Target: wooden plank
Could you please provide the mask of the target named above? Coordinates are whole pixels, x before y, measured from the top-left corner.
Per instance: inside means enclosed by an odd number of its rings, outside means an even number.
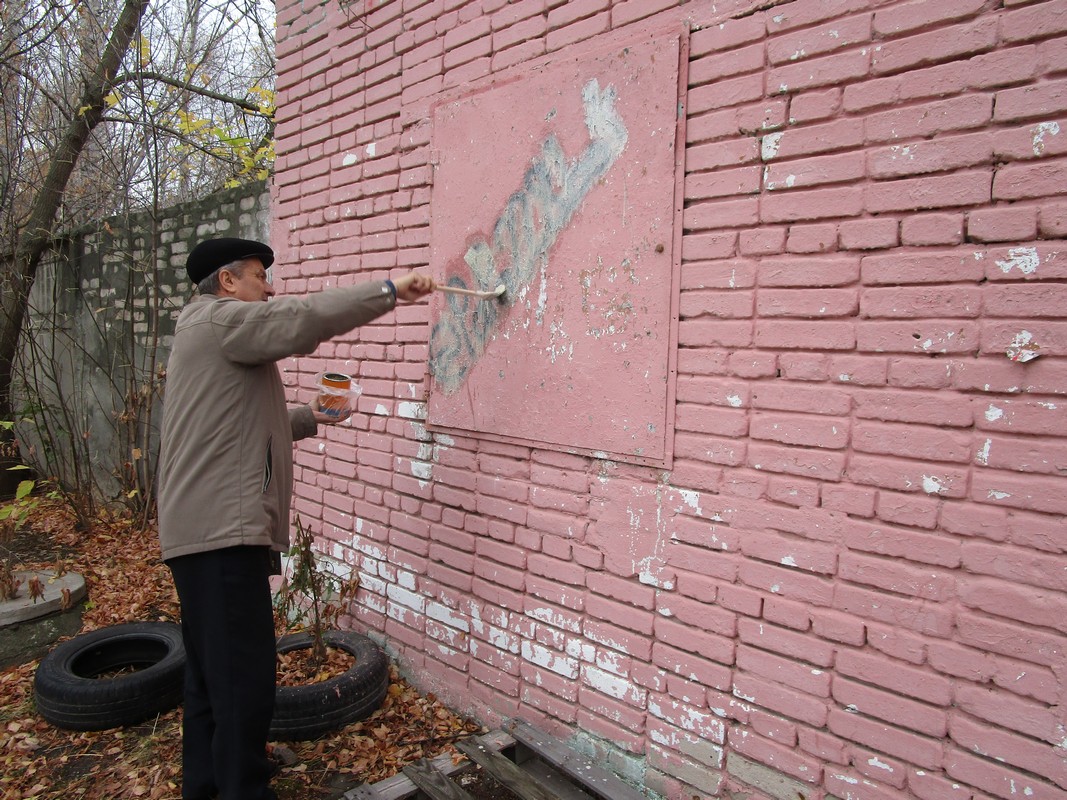
[[[456,743],[455,747],[479,765],[500,783],[524,800],[563,800],[558,795],[547,788],[535,782],[532,776],[522,770],[513,762],[495,750],[490,750],[477,742],[462,741]]]
[[[623,781],[613,773],[598,766],[594,762],[578,753],[560,740],[541,732],[522,720],[515,719],[505,727],[518,743],[528,748],[545,761],[571,777],[592,793],[607,800],[646,800],[645,796]]]
[[[412,796],[418,789],[409,777],[401,773],[371,785],[361,785],[344,793],[343,800],[403,800]],[[499,750],[514,746],[514,739],[508,734],[499,729],[495,729],[476,738],[491,750]],[[431,763],[435,769],[443,774],[448,775],[457,770],[463,765],[455,765],[450,754],[446,753],[434,758]]]
[[[571,779],[554,766],[537,757],[532,757],[526,761],[518,764],[520,769],[530,774],[535,781],[558,795],[561,800],[598,800],[598,798],[584,791]]]
[[[404,767],[402,772],[431,800],[473,800],[473,797],[441,772],[433,767],[431,763],[425,759],[421,759]]]

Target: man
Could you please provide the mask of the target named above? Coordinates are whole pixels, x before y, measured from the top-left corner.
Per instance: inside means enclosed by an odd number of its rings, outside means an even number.
[[[263,243],[233,237],[202,241],[188,255],[187,272],[200,291],[180,313],[168,366],[159,470],[159,532],[164,560],[172,571],[181,606],[183,635],[187,655],[183,731],[183,800],[267,800],[277,797],[269,787],[270,769],[266,747],[275,694],[276,652],[269,578],[278,552],[288,551],[293,441],[315,434],[318,423],[336,422],[348,416],[329,417],[308,406],[288,410],[276,360],[313,351],[319,343],[369,322],[393,308],[397,300],[414,301],[434,291],[434,280],[413,272],[393,281],[376,281],[266,302],[275,294],[267,273],[275,254]]]

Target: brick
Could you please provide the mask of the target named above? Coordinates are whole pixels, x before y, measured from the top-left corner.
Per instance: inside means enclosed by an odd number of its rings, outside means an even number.
[[[759,215],[759,207],[758,200],[754,198],[744,198],[736,200],[704,201],[687,207],[683,213],[683,226],[687,229],[696,231],[705,230],[720,230],[724,228],[751,226],[757,222]]]
[[[823,321],[816,322],[757,321],[753,341],[757,346],[767,348],[831,350],[851,350],[856,347],[857,339],[854,327],[851,322]]]
[[[869,719],[862,715],[834,709],[830,712],[828,727],[830,732],[842,739],[855,742],[896,757],[922,768],[939,771],[942,761],[944,746],[939,740],[918,735],[902,729],[890,728],[883,722]]]
[[[757,165],[730,170],[724,170],[708,173],[690,173],[686,176],[685,187],[685,200],[701,200],[757,193],[760,188],[760,170]]]
[[[930,103],[902,107],[870,115],[866,118],[864,128],[867,144],[873,144],[931,137],[948,132],[974,129],[988,125],[992,117],[992,98],[984,95],[966,95]],[[935,148],[930,151],[935,154],[944,152]]]
[[[987,727],[980,727],[960,716],[953,716],[950,730],[951,738],[966,750],[991,754],[996,760],[980,759],[955,748],[946,753],[945,772],[958,780],[965,774],[967,784],[991,792],[994,796],[1009,797],[1014,793],[1025,797],[1054,799],[1062,795],[1062,790],[1035,776],[1046,776],[1060,786],[1067,782],[1065,761],[1049,747],[1032,743],[1020,737],[1011,736]]]
[[[1051,197],[1064,193],[1063,181],[1067,175],[1067,160],[1057,160],[1030,164],[1011,164],[998,171],[993,183],[992,196],[994,200],[1018,200]]]
[[[995,399],[987,404],[983,403],[975,406],[976,426],[982,430],[1051,435],[1062,435],[1067,408],[1063,404],[1040,401],[1005,399]]]
[[[859,48],[820,58],[807,59],[797,63],[774,67],[768,69],[766,81],[769,90],[781,93],[800,91],[807,89],[839,85],[857,80],[867,75],[871,67],[871,56],[869,48]]]
[[[983,292],[977,287],[932,287],[898,287],[883,289],[874,288],[864,290],[860,299],[860,315],[869,318],[975,318],[982,308]]]
[[[933,607],[925,601],[889,596],[884,593],[842,583],[835,594],[833,608],[868,620],[893,625],[907,625],[910,630],[936,637],[945,638],[949,636],[953,624],[952,615],[948,609]]]
[[[953,136],[941,136],[935,140],[913,142],[906,144],[876,148],[867,152],[867,171],[872,178],[882,179],[970,168],[990,163],[993,157],[994,137],[990,132],[983,132]]]
[[[748,446],[745,463],[760,471],[795,475],[829,481],[839,481],[844,474],[846,461],[845,454],[825,451],[812,451],[791,447],[779,447],[772,445],[754,443]]]
[[[764,65],[764,48],[762,44],[755,44],[725,52],[691,59],[688,72],[688,79],[690,87],[696,86],[723,79],[761,70]]]
[[[913,253],[885,255],[871,255],[863,257],[861,264],[862,279],[865,284],[948,283],[962,281],[976,283],[985,276],[985,267],[981,258],[976,258],[974,253],[956,250],[936,253]]]
[[[963,685],[956,690],[954,706],[960,711],[974,718],[1046,743],[1057,745],[1061,742],[1062,728],[1054,711],[1043,703],[1037,703],[987,686]],[[1060,770],[1061,775],[1067,776],[1067,767]]]
[[[789,747],[774,743],[767,739],[753,735],[746,729],[743,734],[737,727],[731,729],[729,738],[730,754],[736,753],[766,765],[799,781],[810,784],[818,781],[821,774],[821,765],[815,760]]]
[[[1036,625],[1056,630],[1062,633],[1067,632],[1067,598],[1052,591],[1036,587],[1020,586],[991,578],[967,578],[961,580],[959,590],[960,601],[968,607],[992,613],[1028,625]]]
[[[852,428],[852,446],[859,452],[893,455],[927,461],[950,461],[962,463],[970,462],[972,456],[971,435],[967,433],[923,427],[913,424],[905,426],[874,423],[859,423]]]
[[[975,253],[975,258],[983,259],[985,263],[985,277],[991,281],[1015,281],[1015,279],[1038,278],[1050,279],[1067,276],[1067,263],[1063,262],[1061,246],[1056,243],[1037,242],[1033,244],[1010,247],[991,247],[988,251]]]
[[[779,133],[766,134],[762,139],[758,153],[763,161],[809,156],[833,151],[859,147],[864,144],[864,124],[863,120],[843,119],[822,124],[791,128]]]
[[[962,610],[957,619],[958,638],[962,643],[987,651],[998,653],[1032,663],[1036,663],[1051,667],[1061,665],[1067,637],[1048,632],[1034,630],[1024,625],[988,617],[984,614],[978,615]]]
[[[694,28],[690,36],[690,53],[694,59],[710,53],[731,50],[763,38],[766,33],[765,22],[757,15],[731,20],[723,24]]]
[[[998,21],[994,16],[984,16],[974,21],[959,25],[944,27],[935,30],[885,42],[872,53],[871,68],[874,74],[887,74],[942,61],[957,59],[992,49],[996,45]]]
[[[826,698],[830,696],[831,677],[829,672],[817,669],[753,648],[742,646],[737,651],[737,669],[769,680],[776,684],[791,687],[808,696]]]
[[[897,322],[862,321],[856,325],[856,348],[862,352],[950,354],[976,354],[979,350],[979,342],[982,331],[976,323],[959,320],[926,319],[903,326]]]
[[[1061,0],[1057,2],[1048,2],[1004,14],[1001,21],[1001,36],[1005,42],[1027,41],[1032,39],[1045,38],[1067,32],[1067,7]]]
[[[986,242],[1009,241],[1026,241],[1036,238],[1038,227],[1037,223],[1038,209],[1034,207],[1024,207],[1015,206],[1008,208],[996,208],[976,210],[969,214],[967,220],[967,233],[971,240]]]
[[[830,358],[826,355],[810,353],[782,353],[778,360],[778,376],[789,381],[804,381],[823,382],[829,379],[828,367]]]
[[[847,317],[855,314],[859,306],[857,289],[785,289],[781,290],[767,289],[760,291],[756,305],[756,314],[762,318],[786,317],[807,318],[834,317]]]
[[[889,181],[869,184],[864,188],[863,209],[873,214],[897,211],[913,211],[955,206],[981,205],[989,202],[992,194],[999,199],[1012,199],[1000,195],[1017,191],[1029,192],[1034,190],[1017,188],[1018,183],[1002,177],[1003,172],[998,172],[995,180],[1001,182],[1000,192],[992,186],[994,179],[991,169]]]
[[[737,106],[761,100],[764,95],[762,74],[750,74],[718,81],[708,84],[691,88],[687,93],[688,107],[691,113],[697,114],[718,109]]]
[[[934,4],[927,3],[922,0],[917,0],[878,10],[874,14],[873,31],[882,36],[891,36],[912,31],[944,22],[953,22],[973,16],[983,10],[984,3],[980,0],[947,0]]]
[[[871,17],[865,14],[839,20],[823,25],[773,37],[767,44],[767,57],[773,65],[799,61],[868,42],[871,35]]]
[[[790,227],[787,242],[787,250],[792,253],[821,253],[834,251],[837,237],[837,226],[832,223],[810,225],[795,225]]]
[[[847,220],[842,222],[839,227],[839,245],[841,249],[850,250],[866,250],[883,249],[897,246],[900,242],[898,233],[899,225],[897,220],[890,218]]]
[[[759,285],[769,287],[842,286],[855,282],[860,275],[860,260],[853,256],[841,256],[830,255],[810,258],[799,257],[767,258],[761,260],[757,269],[757,280]]]
[[[832,511],[838,511],[855,517],[868,518],[874,515],[875,500],[877,493],[872,489],[860,487],[827,485],[823,487],[821,495],[822,507]]]
[[[964,237],[964,215],[957,213],[930,213],[913,215],[904,218],[901,223],[901,244],[919,246],[960,244]]]
[[[816,156],[785,162],[772,162],[765,168],[763,188],[767,191],[818,186],[823,184],[848,182],[862,179],[865,174],[865,159],[863,153],[840,153],[840,154]]]

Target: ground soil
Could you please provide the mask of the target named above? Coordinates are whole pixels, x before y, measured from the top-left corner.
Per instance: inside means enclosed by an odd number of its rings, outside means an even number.
[[[181,708],[172,710],[138,726],[99,732],[72,732],[54,728],[38,716],[33,702],[33,676],[37,661],[0,670],[0,800],[179,800],[181,779],[180,750]],[[77,530],[71,515],[59,505],[42,504],[25,530],[0,547],[0,558],[10,558],[16,568],[53,568],[60,563],[84,576],[88,589],[82,632],[128,621],[177,621],[179,609],[169,572],[160,560],[157,535],[123,519],[98,520],[89,530]],[[464,760],[451,743],[486,731],[481,726],[446,707],[432,694],[423,694],[403,680],[391,664],[391,681],[383,706],[366,719],[311,742],[285,743],[295,758],[276,775],[273,784],[281,800],[339,800],[346,791],[362,783],[374,783],[396,774],[408,763],[449,753],[457,764]],[[463,787],[478,800],[516,800],[476,768],[457,779],[468,782]]]

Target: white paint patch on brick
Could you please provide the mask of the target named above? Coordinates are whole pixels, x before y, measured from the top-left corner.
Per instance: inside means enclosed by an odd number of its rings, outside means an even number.
[[[742,405],[742,399],[739,395],[735,394],[731,394],[726,396],[726,400],[728,405],[732,407],[737,408]]]
[[[342,160],[342,166],[350,166],[358,162],[358,155],[350,153],[345,154]]]
[[[384,416],[388,416],[389,413],[386,407],[382,404],[377,404],[373,412],[375,415]]]
[[[393,602],[405,608],[414,610],[420,613],[425,613],[426,598],[414,592],[408,590],[398,585],[394,584],[387,587],[387,597]]]
[[[1035,156],[1039,156],[1043,155],[1045,147],[1045,138],[1048,136],[1057,136],[1060,132],[1060,127],[1057,121],[1039,123],[1032,128],[1032,136],[1033,152]]]
[[[923,475],[922,480],[923,490],[929,494],[940,494],[945,491],[946,487],[944,484],[942,479],[935,476]]]
[[[990,490],[987,495],[988,499],[1001,500],[1010,498],[1012,494],[996,490]]]
[[[570,631],[573,633],[579,633],[581,626],[579,621],[575,619],[569,618],[548,608],[532,608],[526,611],[527,616],[553,626],[557,628]]]
[[[610,674],[588,665],[583,671],[583,678],[589,686],[606,695],[639,707],[644,705],[647,692],[629,681],[617,676]]]
[[[798,565],[794,557],[790,556],[784,556],[780,561],[781,564],[786,566],[797,567]]]
[[[775,159],[780,148],[782,133],[773,133],[763,136],[761,144],[761,157],[764,161]]]
[[[397,409],[397,415],[402,418],[410,419],[425,420],[427,415],[427,408],[425,403],[404,401],[398,404]]]
[[[893,768],[888,764],[879,760],[876,756],[869,759],[867,763],[872,767],[884,770],[891,774],[894,772]]]
[[[1033,274],[1038,268],[1040,261],[1036,248],[1032,247],[1010,248],[1007,260],[999,260],[994,263],[1006,274],[1010,273],[1012,269],[1017,269],[1024,274]]]
[[[374,157],[376,154],[376,145],[375,141],[370,143],[365,146],[365,151],[368,157]]]
[[[462,617],[456,615],[453,610],[435,601],[429,601],[426,607],[427,616],[448,626],[465,632],[469,632],[470,628],[469,622]]]
[[[560,654],[531,641],[523,641],[521,647],[521,655],[525,660],[542,667],[556,674],[572,679],[578,677],[579,672],[577,662],[573,659]]]
[[[991,439],[986,439],[982,447],[976,455],[976,462],[983,466],[988,465],[991,446]]]
[[[984,415],[987,421],[994,422],[1002,418],[1004,414],[1003,410],[991,404],[986,411]]]

